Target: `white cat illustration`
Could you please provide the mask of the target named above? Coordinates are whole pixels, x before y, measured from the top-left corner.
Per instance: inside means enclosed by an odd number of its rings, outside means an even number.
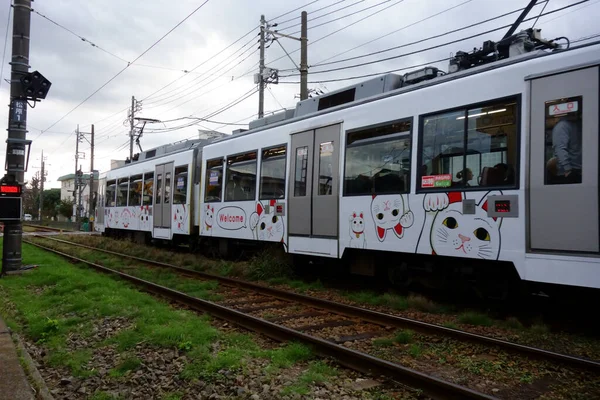
[[[256,211],[251,216],[250,228],[255,232],[255,239],[263,241],[268,241],[283,242],[284,228],[283,217],[275,215],[275,200],[271,200],[269,204],[270,205],[268,214],[265,210],[265,207],[262,203],[258,202],[256,206]]]
[[[354,248],[366,248],[366,239],[364,231],[365,227],[363,214],[361,211],[358,215],[355,211],[350,217],[350,224],[349,229],[350,239],[350,243],[349,247]]]
[[[151,212],[152,210],[149,205],[145,205],[140,207],[139,224],[139,229],[143,231],[150,231],[152,222],[151,217],[152,213]]]
[[[501,237],[500,230],[502,219],[491,218],[487,216],[487,197],[490,193],[483,196],[476,205],[474,214],[463,215],[463,194],[459,192],[449,192],[451,193],[430,194],[426,195],[424,201],[424,208],[427,214],[419,243],[419,252],[424,252],[436,255],[494,260],[498,259],[501,245]]]
[[[371,211],[376,230],[378,240],[382,242],[386,239],[387,231],[391,229],[398,238],[402,238],[404,234],[403,229],[411,227],[414,221],[414,216],[411,210],[404,211],[405,202],[401,195],[375,195],[372,200]]]
[[[187,211],[185,205],[181,204],[182,205],[174,205],[174,209],[173,213],[174,217],[173,219],[174,223],[173,230],[183,233],[186,233],[187,231],[188,216]]]
[[[211,207],[210,204],[207,204],[204,210],[203,217],[202,225],[202,229],[203,233],[212,235],[212,231],[214,218],[214,207]]]

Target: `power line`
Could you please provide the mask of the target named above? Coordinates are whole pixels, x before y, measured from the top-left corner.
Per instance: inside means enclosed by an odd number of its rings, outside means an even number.
[[[312,75],[317,74],[337,71],[355,68],[378,63],[392,60],[424,52],[457,43],[501,30],[512,26],[512,24],[508,24],[497,28],[492,29],[472,35],[433,46],[398,55],[376,60],[361,63],[348,66],[328,69],[329,70],[315,71],[311,72]],[[581,0],[583,1],[566,6],[556,10],[550,11],[541,15],[548,15],[582,3],[589,0]],[[431,39],[432,37],[428,38],[400,46],[396,46],[395,48],[410,46]],[[538,17],[532,17],[522,21],[525,22],[530,21]],[[299,76],[299,74],[292,74],[285,76],[279,76],[282,77]],[[375,54],[389,50],[389,49],[378,52],[375,52]],[[446,34],[436,35],[436,37],[443,36]],[[360,56],[351,58],[353,59],[362,57]],[[336,63],[341,61],[331,62]]]
[[[294,9],[277,16],[271,19],[275,20],[282,17],[290,14],[296,11],[309,6],[312,4],[313,4],[320,0],[313,0],[313,1],[307,4]]]
[[[340,0],[336,2],[320,8],[311,12],[312,15],[312,13],[316,13],[323,10],[338,4],[341,3],[345,2],[347,0]],[[275,23],[278,27],[286,23],[297,20],[297,17],[293,17],[284,21],[277,22]],[[288,29],[292,27],[291,25],[290,27],[284,28],[282,29]],[[296,24],[298,25],[294,25],[292,26],[297,26],[301,24]],[[361,2],[365,0],[360,0]]]
[[[3,73],[5,62],[5,58],[7,45],[9,29],[10,25],[10,20],[12,8],[12,5],[9,1],[9,6],[6,31],[5,36],[5,38],[4,47],[2,59],[2,65],[0,71],[0,87],[3,79]]]
[[[549,3],[549,0],[544,4],[544,6],[540,12],[538,16],[534,22],[532,26],[532,28],[534,28],[541,15],[542,14]]]
[[[556,20],[574,12],[576,12],[595,4],[597,4],[600,0],[596,0],[598,1],[592,1],[592,2],[581,7],[570,11],[545,21],[540,24],[540,26],[547,24],[549,22]]]
[[[490,18],[458,28],[447,31],[443,33],[427,37],[426,38],[385,49],[364,54],[335,61],[324,62],[316,63],[310,67],[315,67],[340,63],[359,59],[380,54],[421,43],[442,37],[465,30],[497,20],[521,11],[525,8],[521,8],[509,12],[498,15],[494,17]]]
[[[388,3],[393,0],[384,0],[377,3],[375,4],[354,12],[333,19],[313,26],[309,27],[309,30],[317,28],[340,20],[360,13],[380,6],[384,4]],[[300,30],[295,32],[291,33],[292,36],[301,32]],[[401,0],[394,4],[397,4],[402,2],[405,0]]]
[[[172,32],[182,24],[204,6],[210,0],[205,0],[203,3],[190,13],[182,20],[178,23],[137,57],[130,63],[122,69],[99,88],[91,94],[76,106],[47,128],[38,135],[34,140],[38,138],[46,131],[50,129],[61,121],[86,102],[92,97],[120,75],[134,63],[142,57],[159,43]]]
[[[324,17],[343,10],[354,6],[365,1],[366,0],[360,0],[353,3],[321,15],[315,16],[309,19],[308,22],[312,22],[313,21]],[[281,28],[278,24],[278,32],[284,31],[301,25],[301,23],[297,23],[295,24],[287,27]],[[344,0],[340,1],[338,1],[338,2],[331,5],[330,6],[337,4],[344,1]],[[370,7],[372,7],[379,5],[378,4],[375,5]],[[312,28],[317,27],[316,25]],[[315,11],[316,12],[319,10]]]
[[[358,20],[346,25],[345,26],[311,42],[308,43],[308,47],[315,44],[339,32],[357,24],[367,19],[388,9],[404,1],[405,0],[400,0],[380,10],[378,10]],[[284,55],[272,61],[271,63],[278,61],[287,56]],[[291,54],[295,53],[301,50],[297,49],[289,53]]]
[[[254,32],[258,26],[255,26],[249,31],[220,51],[216,54],[207,59],[190,70],[194,71],[199,68],[203,65],[217,57],[231,47],[246,37]],[[149,99],[156,94],[160,92],[173,84],[186,75],[184,75],[175,79],[166,85],[157,90],[149,95],[144,97],[141,101],[144,101]]]
[[[466,0],[461,3],[446,9],[422,19],[402,27],[386,34],[370,40],[352,48],[336,54],[320,61],[315,65],[318,65],[325,62],[344,54],[348,53],[361,47],[372,43],[376,41],[391,35],[418,24],[448,12],[454,9],[473,1],[474,0]]]
[[[98,49],[111,56],[120,60],[124,62],[129,63],[127,60],[99,46],[87,39],[68,28],[61,24],[53,20],[47,16],[41,13],[34,9],[31,10],[38,15],[45,19],[51,23],[68,32],[82,41],[87,43],[93,47]]]

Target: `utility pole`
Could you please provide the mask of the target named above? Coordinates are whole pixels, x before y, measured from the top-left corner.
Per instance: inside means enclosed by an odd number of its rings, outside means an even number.
[[[43,153],[43,149],[42,151],[41,162],[41,171],[40,184],[39,205],[38,216],[39,214],[39,220],[42,221],[43,219],[42,215],[43,205],[43,193],[44,189],[45,173],[45,161]]]
[[[88,213],[88,217],[90,222],[89,227],[90,225],[90,231],[93,231],[92,224],[92,220],[95,214],[94,211],[94,151],[94,126],[92,123],[91,128],[91,144],[90,169],[89,198]]]
[[[134,128],[135,106],[135,98],[133,95],[131,99],[130,121],[130,151],[129,160],[131,161],[133,158],[134,135]]]
[[[265,59],[265,39],[266,21],[264,15],[261,15],[260,26],[260,49],[259,72],[258,80],[259,90],[259,100],[258,119],[263,118],[264,114],[264,81]]]
[[[13,26],[12,43],[10,103],[8,125],[8,136],[6,150],[6,174],[0,181],[0,204],[1,216],[0,221],[4,222],[4,229],[2,263],[1,275],[20,270],[22,266],[22,200],[21,196],[24,183],[24,175],[27,170],[29,158],[31,141],[26,139],[27,106],[29,100],[36,102],[45,98],[52,84],[37,71],[30,73],[29,56],[30,41],[31,5],[32,0],[14,0],[13,7]]]
[[[78,123],[76,133],[76,141],[75,164],[75,169],[74,186],[73,191],[75,210],[75,222],[79,223],[79,214],[77,206],[78,185],[79,181],[78,176],[78,168],[79,148],[80,134],[79,127]]]
[[[2,180],[4,184],[8,183],[18,185],[20,198],[24,182],[24,173],[26,169],[25,153],[31,142],[26,140],[27,104],[27,97],[20,80],[24,75],[28,74],[29,64],[30,31],[31,11],[31,0],[14,0],[13,11],[14,15],[13,22],[11,73],[10,104],[8,126],[8,134],[6,154],[7,173]],[[4,229],[2,263],[2,274],[19,270],[22,266],[22,223],[19,217],[19,220],[4,221]]]
[[[303,11],[301,14],[301,50],[300,73],[301,76],[300,81],[300,100],[304,100],[308,98],[308,73],[307,50],[307,12]]]

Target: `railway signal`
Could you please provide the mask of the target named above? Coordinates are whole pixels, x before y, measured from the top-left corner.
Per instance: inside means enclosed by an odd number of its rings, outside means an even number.
[[[10,105],[5,169],[6,173],[0,181],[0,221],[5,223],[3,242],[2,267],[1,274],[21,270],[22,262],[21,244],[22,238],[22,225],[21,221],[22,207],[22,187],[25,183],[24,174],[27,170],[31,141],[26,138],[27,107],[28,100],[38,102],[45,98],[52,83],[37,71],[29,72],[30,64],[28,66],[30,41],[31,0],[14,0],[13,10],[14,14],[13,23],[11,72]]]

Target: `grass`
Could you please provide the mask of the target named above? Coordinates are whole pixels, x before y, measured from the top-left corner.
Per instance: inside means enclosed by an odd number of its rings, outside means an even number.
[[[127,374],[128,372],[136,370],[141,364],[141,360],[136,357],[127,357],[117,365],[118,366],[114,368],[108,373],[112,377],[121,377]]]
[[[423,349],[421,345],[417,344],[412,344],[409,349],[408,352],[412,357],[417,358],[421,356],[423,352]]]
[[[183,378],[196,378],[200,377],[217,378],[220,370],[240,370],[253,359],[267,359],[270,367],[274,369],[284,369],[315,357],[307,346],[295,343],[271,350],[261,350],[250,335],[231,333],[221,333],[210,325],[210,318],[187,311],[175,308],[133,288],[127,283],[72,264],[59,257],[28,245],[23,244],[24,263],[36,264],[41,267],[20,276],[6,277],[0,280],[0,313],[13,329],[46,349],[46,361],[51,367],[67,367],[73,376],[86,378],[97,373],[91,364],[92,355],[107,345],[115,345],[116,350],[121,353],[120,362],[115,362],[108,374],[108,379],[120,379],[138,368],[144,361],[127,353],[142,342],[147,347],[170,348],[186,352],[186,357],[189,361],[181,374]],[[125,317],[131,326],[100,342],[92,340],[93,327],[104,317]],[[153,275],[160,275],[161,283],[173,279],[174,285],[181,289],[210,292],[215,286],[215,282],[202,282],[196,287],[192,287],[190,280],[177,283],[171,275],[161,274],[156,270]],[[67,338],[76,334],[90,343],[89,348],[73,351],[67,345]],[[96,392],[92,398],[100,400],[112,398],[106,392]],[[177,398],[177,393],[170,398]]]
[[[380,294],[370,291],[359,291],[357,292],[348,292],[344,294],[346,298],[354,302],[376,306],[387,306],[397,310],[405,310],[409,308],[408,300],[405,297],[389,293]]]
[[[393,345],[394,344],[394,340],[389,338],[380,338],[373,340],[373,342],[372,342],[375,347],[389,347]]]
[[[411,343],[413,339],[413,332],[410,330],[401,330],[395,335],[394,340],[396,343],[405,344]]]
[[[458,322],[465,324],[480,326],[493,326],[493,321],[488,315],[472,311],[462,313],[458,317]]]
[[[250,279],[263,280],[282,278],[290,278],[292,275],[292,268],[281,249],[266,249],[251,259],[248,269],[248,276]]]
[[[337,371],[322,361],[317,361],[309,364],[308,369],[303,372],[297,379],[295,383],[282,389],[280,393],[284,396],[294,394],[305,396],[309,394],[311,385],[320,384],[328,381],[328,379],[337,375]]]

